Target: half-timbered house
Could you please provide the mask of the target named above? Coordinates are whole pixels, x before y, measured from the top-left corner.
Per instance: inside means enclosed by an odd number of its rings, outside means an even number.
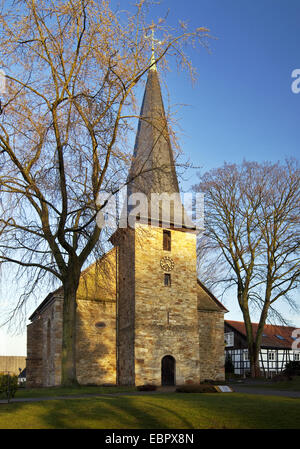
[[[259,357],[261,373],[267,377],[271,377],[275,374],[279,373],[284,369],[287,362],[300,360],[300,348],[295,348],[295,327],[271,325],[265,325],[262,337],[262,342]],[[230,356],[234,366],[234,373],[245,376],[250,372],[250,363],[248,355],[248,349],[246,335],[246,331],[244,322],[236,321],[230,321],[226,320],[224,323],[225,327],[225,356]],[[254,335],[256,334],[258,323],[253,323],[252,326]]]

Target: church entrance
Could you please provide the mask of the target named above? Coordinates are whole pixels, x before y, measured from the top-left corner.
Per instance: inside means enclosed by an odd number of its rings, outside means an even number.
[[[174,357],[168,355],[162,358],[161,367],[161,381],[162,385],[175,385],[175,361]]]

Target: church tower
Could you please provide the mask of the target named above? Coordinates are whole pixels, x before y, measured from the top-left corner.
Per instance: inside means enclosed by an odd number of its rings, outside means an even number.
[[[182,205],[178,203],[179,190],[157,70],[154,64],[149,71],[140,116],[132,164],[129,174],[128,197],[131,193],[142,192],[150,200],[152,194],[161,194],[166,193],[177,198],[170,207],[170,221],[167,225],[163,219],[164,207],[160,200],[156,222],[151,221],[152,216],[145,211],[139,215],[140,220],[131,227],[119,228],[111,239],[116,248],[117,274],[117,380],[119,384],[144,385],[142,384],[169,385],[188,383],[200,383],[199,330],[197,304],[196,230],[185,214]]]

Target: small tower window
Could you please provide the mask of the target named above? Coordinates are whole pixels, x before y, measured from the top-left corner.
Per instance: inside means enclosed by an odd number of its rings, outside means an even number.
[[[171,232],[167,230],[163,230],[163,250],[170,251],[171,251]]]
[[[95,325],[96,328],[102,328],[106,327],[106,323],[104,322],[96,322]]]
[[[167,286],[171,286],[171,274],[167,273],[165,273],[164,276],[164,285]]]

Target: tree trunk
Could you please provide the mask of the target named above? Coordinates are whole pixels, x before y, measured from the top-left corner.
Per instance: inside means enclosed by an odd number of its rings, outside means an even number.
[[[76,310],[77,306],[76,301],[76,294],[79,283],[80,272],[78,273],[74,273],[68,276],[63,283],[64,292],[63,315],[63,329],[62,352],[62,360],[61,371],[62,377],[61,384],[64,386],[73,386],[78,385],[76,374]]]
[[[250,374],[251,378],[261,377],[260,376],[259,355],[260,347],[257,343],[257,338],[253,334],[252,324],[248,307],[248,299],[247,301],[248,296],[245,292],[240,293],[240,297],[239,301],[241,310],[242,310],[246,331],[248,347],[248,355],[250,362]]]
[[[252,347],[249,355],[250,363],[250,372],[251,378],[256,378],[261,376],[261,374],[259,362],[259,352],[260,348],[257,346],[255,342],[252,345]]]

